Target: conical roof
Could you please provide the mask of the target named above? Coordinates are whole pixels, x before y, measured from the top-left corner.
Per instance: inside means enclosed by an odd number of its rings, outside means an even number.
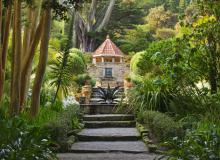
[[[94,57],[101,56],[115,56],[122,57],[123,55],[122,51],[110,40],[109,36],[107,36],[105,41],[99,46],[93,54]]]

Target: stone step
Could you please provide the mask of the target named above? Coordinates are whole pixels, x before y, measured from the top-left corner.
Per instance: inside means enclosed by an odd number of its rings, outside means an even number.
[[[134,120],[134,116],[131,114],[99,114],[95,115],[84,115],[83,120],[86,121],[132,121]]]
[[[107,127],[111,128],[116,127],[114,128],[121,127],[135,127],[136,123],[135,121],[84,121],[86,129],[87,128],[107,128]]]
[[[152,160],[159,159],[159,156],[154,154],[146,154],[139,153],[141,154],[125,153],[80,153],[61,153],[63,154],[58,154],[59,160]]]
[[[85,104],[86,105],[82,104],[84,105],[80,105],[82,111],[86,114],[113,114],[116,108],[116,104],[87,104],[89,105]]]
[[[148,151],[145,145],[142,141],[95,141],[93,142],[78,142],[74,144],[73,145],[70,152],[75,153],[113,153],[117,152],[124,153],[148,153]]]
[[[135,141],[140,139],[141,138],[139,133],[137,132],[136,128],[98,128],[96,129],[85,129],[78,133],[78,137],[79,141]]]

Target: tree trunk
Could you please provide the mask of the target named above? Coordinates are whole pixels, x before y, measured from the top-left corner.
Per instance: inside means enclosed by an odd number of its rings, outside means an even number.
[[[92,0],[91,7],[90,5],[90,10],[88,16],[87,30],[88,32],[92,30],[93,24],[95,20],[95,18],[97,3],[98,3],[97,0]]]
[[[217,87],[218,89],[217,82],[217,76],[218,78],[217,71],[217,44],[214,39],[214,36],[211,34],[209,34],[208,39],[209,49],[207,51],[209,54],[209,81],[211,88],[211,94],[216,94],[217,92]]]
[[[22,57],[27,54],[28,48],[30,44],[30,39],[31,25],[30,27],[32,16],[32,8],[29,6],[26,12],[27,12],[27,21],[29,24],[24,26],[23,42],[22,51]]]
[[[44,19],[42,17],[39,24],[39,26],[37,28],[36,32],[35,30],[34,38],[31,43],[27,53],[25,57],[24,55],[24,59],[22,67],[21,76],[22,74],[21,81],[21,88],[20,93],[21,91],[20,99],[20,103],[23,107],[25,100],[29,85],[29,81],[31,74],[33,58],[34,58],[34,54],[39,43],[42,33],[42,27]]]
[[[3,74],[2,67],[2,53],[1,55],[2,51],[2,0],[0,0],[0,103],[3,95],[3,87],[2,83],[3,79],[3,75],[2,72]]]
[[[13,87],[14,79],[12,78],[14,74],[14,61],[15,47],[15,33],[13,30],[12,37],[12,46],[11,61],[11,75],[10,90],[10,97],[12,97]],[[15,22],[12,23],[13,26],[11,27],[15,28]],[[11,111],[12,110],[9,110],[9,115]]]
[[[15,0],[14,7],[14,29],[13,27],[15,38],[15,42],[14,65],[13,69],[14,68],[12,80],[13,81],[12,86],[11,100],[10,109],[10,113],[12,116],[15,115],[19,114],[20,108],[20,90],[21,70],[21,48],[22,50],[21,43],[21,22],[21,0]]]
[[[29,14],[28,12],[29,21],[31,22],[29,27],[27,31],[28,31],[28,36],[26,40],[28,45],[26,45],[26,49],[24,49],[25,53],[24,55],[23,53],[23,60],[21,74],[21,84],[20,97],[20,101],[21,109],[23,108],[27,95],[30,83],[30,78],[32,70],[32,65],[35,52],[40,40],[42,29],[43,18],[40,19],[40,23],[39,20],[39,18],[41,7],[41,0],[37,2],[38,9],[29,8]],[[25,43],[23,46],[25,47]]]
[[[51,9],[49,8],[46,10],[45,10],[43,15],[44,17],[42,34],[40,52],[40,54],[38,66],[35,79],[33,88],[32,92],[32,96],[31,109],[30,113],[32,117],[36,116],[38,112],[40,104],[40,92],[43,81],[43,78],[45,73],[47,61],[48,55],[48,49],[50,33],[51,23]]]
[[[209,81],[211,88],[211,94],[216,94],[217,92],[217,87],[218,89],[217,84],[217,64],[215,59],[213,59],[214,57],[211,59],[210,58],[209,69]],[[213,56],[213,53],[211,53],[211,56]]]
[[[97,45],[96,44],[96,40],[87,33],[92,32],[101,32],[107,25],[110,19],[115,3],[116,0],[110,0],[108,7],[105,13],[104,18],[102,16],[98,17],[95,17],[97,6],[97,0],[92,0],[92,1],[89,12],[87,16],[86,21],[83,17],[79,12],[76,12],[75,17],[75,26],[76,42],[76,46],[82,50],[86,52],[93,52],[95,49]]]
[[[6,21],[3,34],[4,34],[3,36],[3,40],[2,49],[0,51],[0,101],[2,100],[3,94],[4,85],[5,69],[6,60],[8,49],[8,44],[10,32],[10,28],[12,15],[12,5],[10,4],[7,6]]]
[[[2,4],[2,0],[0,0],[0,51],[1,53],[2,41],[2,8],[3,10]]]
[[[209,80],[211,88],[211,94],[216,94],[217,92],[217,81],[216,77],[217,73],[215,67],[210,67],[209,72]]]
[[[110,0],[110,2],[107,10],[103,19],[103,20],[99,26],[98,25],[97,31],[99,32],[104,28],[106,27],[110,19],[112,13],[113,7],[114,9],[115,1],[117,0]]]

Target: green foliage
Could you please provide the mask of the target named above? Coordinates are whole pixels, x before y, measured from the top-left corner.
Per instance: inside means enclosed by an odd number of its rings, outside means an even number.
[[[135,74],[142,76],[143,76],[147,73],[148,73],[152,70],[153,66],[151,62],[147,56],[144,60],[142,57],[145,53],[146,52],[139,52],[135,54],[132,58],[130,64],[131,71]]]
[[[42,126],[46,123],[51,122],[49,121],[54,121],[56,118],[57,120],[57,118],[59,114],[59,112],[55,111],[58,109],[54,110],[55,107],[51,107],[47,106],[48,107],[40,107],[40,109],[39,113],[30,123],[35,126],[41,127]],[[57,104],[53,104],[53,106],[55,105]],[[27,116],[26,117],[27,119]]]
[[[158,79],[157,81],[152,82],[148,80],[144,80],[144,81],[138,83],[134,88],[130,90],[128,95],[129,97],[129,108],[130,108],[135,111],[141,112],[147,110],[158,110],[163,112],[168,111],[169,93],[167,90],[163,89],[162,89],[164,85],[165,82],[162,81]]]
[[[84,73],[86,69],[86,65],[84,61],[83,57],[82,57],[78,54],[71,54],[71,52],[69,58],[70,64],[71,74],[75,74],[75,75]]]
[[[138,121],[148,126],[152,131],[154,135],[155,137],[156,135],[157,140],[163,141],[171,138],[175,136],[180,136],[183,134],[182,131],[181,124],[177,122],[174,121],[174,119],[163,113],[162,113],[155,111],[146,111],[144,112],[139,112],[137,115]]]
[[[168,153],[170,159],[175,160],[180,159],[189,160],[194,159],[209,160],[207,159],[214,160],[219,160],[220,158],[220,128],[215,125],[211,124],[209,124],[207,128],[203,128],[199,127],[195,130],[187,132],[186,137],[185,135],[184,139],[180,139],[176,137],[171,141],[165,144],[171,148]]]
[[[176,90],[171,96],[172,96],[172,98],[169,104],[169,111],[174,113],[178,115],[185,116],[189,114],[197,114],[207,118],[211,121],[214,121],[215,119],[216,123],[219,119],[217,114],[220,113],[219,105],[220,103],[220,98],[219,94],[213,95],[211,95],[207,94],[207,89],[201,90],[195,90],[191,89],[187,88],[189,89],[183,89],[180,91]]]
[[[162,6],[158,6],[160,7],[151,8],[147,17],[146,16],[146,20],[152,29],[155,30],[155,29],[165,27],[170,28],[174,27],[175,23],[176,25],[177,19],[175,14],[174,14],[170,11],[166,11],[164,7]]]
[[[85,85],[86,83],[91,85],[94,86],[95,86],[95,80],[90,77],[86,72],[85,74],[81,74],[76,77],[75,81],[77,84],[77,86],[78,84],[80,88],[81,87]]]
[[[176,31],[172,29],[168,28],[160,28],[162,29],[157,29],[156,32],[155,37],[158,39],[166,39],[175,37],[176,33]]]
[[[130,1],[130,2],[122,0],[118,0],[115,5],[111,16],[111,23],[108,24],[106,32],[112,37],[113,35],[118,35],[123,36],[119,39],[123,38],[124,33],[126,30],[127,29],[132,29],[136,27],[133,25],[137,25],[142,24],[143,20],[142,17],[144,16],[145,12],[141,9],[139,9],[143,6],[139,7],[137,2],[134,3]],[[117,42],[118,38],[119,37],[115,36],[116,37],[112,39]],[[103,35],[106,36],[106,33]],[[93,35],[96,37],[97,33],[96,35]],[[103,10],[104,8],[100,9]],[[117,43],[120,44],[120,43],[121,42]]]
[[[76,106],[69,106],[61,112],[60,113],[55,120],[53,120],[43,125],[43,129],[48,131],[50,134],[53,141],[56,142],[57,150],[63,152],[68,150],[71,144],[68,144],[68,140],[70,132],[74,132],[71,134],[74,134],[84,126],[81,123],[80,109],[79,106],[74,105]]]
[[[164,40],[150,44],[148,48],[144,53],[139,61],[138,70],[145,70],[144,68],[146,63],[152,63],[156,68],[154,66],[154,70],[150,70],[156,79],[161,79],[166,82],[169,87],[173,88],[179,88],[187,86],[191,86],[194,87],[196,83],[201,82],[199,81],[208,79],[209,75],[207,75],[208,71],[207,62],[204,57],[206,53],[201,50],[196,50],[190,47],[190,42],[179,38]]]
[[[123,53],[136,52],[146,49],[149,43],[153,41],[154,39],[151,33],[150,32],[150,28],[148,24],[146,25],[138,25],[134,27],[136,28],[127,31],[125,37],[125,41],[122,41],[120,45],[118,46],[125,52]]]
[[[169,112],[178,117],[178,118],[182,118],[188,115],[194,115],[194,114],[205,117],[208,120],[214,122],[218,122],[219,118],[218,114],[220,113],[220,107],[219,109],[220,102],[220,98],[219,94],[211,95],[206,93],[209,91],[205,88],[201,89],[195,88],[171,88],[165,83],[167,82],[160,79],[154,80],[149,80],[149,79],[137,84],[134,88],[130,90],[129,97],[129,108],[135,111],[141,112],[147,110],[155,110],[163,112]]]
[[[186,23],[191,24],[196,21],[199,17],[198,18],[199,12],[200,12],[197,4],[193,3],[188,6],[187,7],[184,12],[184,20]]]
[[[86,62],[85,59],[84,55],[85,53],[76,48],[71,48],[69,51],[70,57],[76,55],[80,57],[82,59],[84,63]],[[85,64],[85,65],[86,65],[87,64]]]
[[[2,117],[1,116],[0,123],[0,128],[1,126],[0,135],[0,159],[8,159],[12,160],[23,159],[45,159],[43,160],[52,159],[56,159],[56,158],[52,151],[50,138],[48,133],[38,127],[33,127],[35,126],[28,125],[26,121],[19,117],[10,118],[2,119]]]
[[[59,57],[57,57],[57,60],[52,62],[50,66],[51,71],[50,74],[50,79],[52,80],[50,84],[56,86],[58,91],[61,86],[61,88],[64,92],[65,95],[67,95],[68,91],[69,88],[73,85],[74,81],[74,76],[76,76],[85,72],[86,68],[86,67],[83,56],[81,52],[77,50],[71,50],[73,51],[69,53],[69,55],[61,53]],[[65,66],[64,63],[64,58],[65,60]],[[66,57],[63,56],[68,56]]]
[[[51,80],[50,84],[57,87],[60,86],[66,95],[68,93],[68,89],[71,85],[71,81],[72,77],[71,70],[70,68],[72,67],[69,61],[68,62],[65,67],[61,67],[63,66],[63,61],[64,55],[62,54],[61,53],[59,57],[57,57],[56,61],[52,61],[50,67],[51,71],[49,76]]]

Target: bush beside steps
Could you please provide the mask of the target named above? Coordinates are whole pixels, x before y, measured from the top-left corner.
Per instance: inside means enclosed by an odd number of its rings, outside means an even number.
[[[79,106],[68,106],[58,117],[55,121],[50,122],[44,125],[43,128],[49,132],[53,142],[54,140],[54,147],[57,152],[62,152],[60,153],[67,152],[69,149],[70,151],[71,146],[76,140],[76,134],[83,128],[82,119],[82,115],[81,117]]]

